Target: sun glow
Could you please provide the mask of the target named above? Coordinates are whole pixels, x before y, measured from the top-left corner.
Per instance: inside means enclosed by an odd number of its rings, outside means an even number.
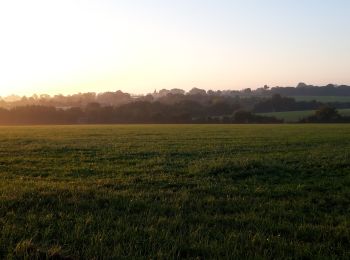
[[[261,1],[254,1],[257,11],[244,1],[170,1],[124,1],[62,0],[58,1],[38,0],[13,0],[0,2],[0,95],[44,93],[51,94],[114,90],[120,89],[133,93],[151,92],[155,89],[177,87],[185,89],[195,87],[218,89],[229,88],[258,87],[264,84],[272,85],[277,84],[286,85],[304,81],[312,83],[350,83],[348,70],[350,57],[349,50],[349,22],[342,19],[340,14],[330,22],[322,21],[318,24],[312,24],[310,16],[314,15],[314,19],[325,14],[327,7],[310,13],[306,7],[293,6],[296,12],[286,12],[286,6],[291,8],[291,2],[280,6],[273,1],[275,10],[261,4]],[[318,33],[318,26],[322,26],[324,32]],[[347,9],[341,6],[338,11]]]

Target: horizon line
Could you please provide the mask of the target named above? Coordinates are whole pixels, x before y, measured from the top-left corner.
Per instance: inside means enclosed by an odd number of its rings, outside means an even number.
[[[157,92],[164,90],[180,89],[185,91],[187,94],[190,90],[195,88],[205,90],[206,92],[211,91],[242,91],[246,89],[256,90],[264,87],[267,86],[270,88],[275,88],[279,87],[284,88],[288,88],[290,87],[295,88],[299,86],[301,84],[308,86],[318,87],[322,87],[330,85],[337,86],[350,86],[350,85],[345,83],[339,84],[332,83],[324,84],[320,85],[308,84],[304,82],[300,82],[294,86],[286,85],[282,85],[270,86],[266,84],[259,87],[245,87],[238,89],[221,89],[203,88],[196,86],[195,86],[191,88],[183,88],[179,87],[175,88],[174,87],[170,88],[166,88],[154,89],[153,91],[149,91],[146,93],[136,93],[125,91],[121,89],[110,90],[100,91],[88,91],[82,92],[83,91],[76,92],[66,93],[60,92],[62,93],[42,93],[22,94],[18,94],[14,93],[6,95],[1,95],[0,93],[0,98],[15,97],[32,97],[36,95],[40,96],[41,95],[48,95],[52,97],[61,95],[65,96],[69,96],[79,94],[90,93],[94,93],[96,94],[112,92],[113,93],[119,91],[129,94],[132,96],[145,96],[149,94],[153,94],[155,90]]]

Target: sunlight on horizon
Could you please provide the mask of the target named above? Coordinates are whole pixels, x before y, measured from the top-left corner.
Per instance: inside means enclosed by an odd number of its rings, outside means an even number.
[[[246,87],[259,87],[265,84],[273,86],[280,85],[295,85],[301,81],[313,84],[325,84],[329,83],[350,84],[350,74],[347,70],[350,66],[350,23],[347,17],[350,5],[347,1],[309,1],[305,3],[288,0],[282,4],[275,0],[261,1],[194,0],[190,1],[125,1],[82,1],[76,0],[46,1],[42,0],[26,1],[0,1],[0,96],[13,94],[30,95],[34,93],[63,94],[92,91],[96,92],[121,90],[132,93],[146,93],[163,88],[182,88],[187,90],[193,87],[208,89],[240,89]]]

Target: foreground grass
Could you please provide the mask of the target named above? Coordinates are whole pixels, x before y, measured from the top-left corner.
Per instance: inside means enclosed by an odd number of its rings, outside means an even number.
[[[79,259],[120,258],[277,258],[281,259],[304,258],[319,258],[350,259],[350,125],[326,125],[176,126],[112,126],[0,127],[0,258],[68,258]]]
[[[308,110],[304,111],[297,111],[279,112],[263,113],[259,113],[259,115],[270,116],[285,120],[285,122],[291,122],[289,123],[297,122],[302,119],[310,116],[315,114],[315,110]],[[339,109],[336,111],[338,111],[340,115],[350,117],[350,109]]]

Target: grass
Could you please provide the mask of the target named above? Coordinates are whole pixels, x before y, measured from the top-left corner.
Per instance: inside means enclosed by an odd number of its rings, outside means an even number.
[[[350,125],[194,125],[171,125],[153,126],[140,125],[136,126],[68,126],[46,127],[1,127],[0,133],[0,259],[30,259],[34,258],[69,259],[91,259],[150,258],[176,259],[180,258],[253,259],[271,258],[278,259],[350,259]]]
[[[298,122],[299,120],[312,115],[316,112],[313,110],[308,110],[306,111],[295,111],[281,112],[261,113],[257,113],[260,115],[270,116],[275,117],[279,119],[283,119],[287,122]],[[338,109],[338,112],[343,116],[350,116],[350,109]]]
[[[343,103],[350,102],[350,96],[291,96],[297,101],[310,101],[315,100],[317,101],[326,103],[331,102],[339,102]]]

